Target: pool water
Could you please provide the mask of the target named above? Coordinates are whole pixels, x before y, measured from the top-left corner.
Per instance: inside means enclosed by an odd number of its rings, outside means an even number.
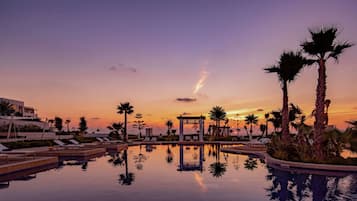
[[[99,200],[103,201],[116,200],[128,201],[133,200],[159,201],[178,200],[210,200],[214,201],[221,200],[245,200],[249,201],[276,200],[357,200],[357,174],[337,172],[311,172],[307,170],[297,170],[293,173],[268,166],[261,159],[251,156],[236,154],[229,154],[220,152],[221,146],[217,145],[194,146],[162,145],[152,146],[143,145],[130,147],[127,151],[111,154],[88,161],[66,161],[59,167],[35,174],[20,180],[13,180],[1,185],[0,194],[0,201],[32,200],[41,201],[49,200],[60,201]]]

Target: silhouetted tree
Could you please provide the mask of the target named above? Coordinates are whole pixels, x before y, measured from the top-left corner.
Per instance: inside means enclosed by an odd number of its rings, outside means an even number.
[[[336,62],[345,49],[350,47],[354,45],[346,41],[342,43],[336,42],[337,34],[338,30],[334,27],[329,27],[327,28],[323,28],[317,31],[309,30],[311,38],[311,40],[303,42],[301,45],[305,53],[310,56],[311,65],[313,63],[318,64],[318,81],[316,91],[316,97],[315,108],[316,106],[314,129],[314,145],[316,156],[320,160],[324,159],[322,147],[323,131],[325,127],[325,117],[324,110],[325,106],[326,88],[326,61],[333,58]]]
[[[268,124],[269,120],[268,122],[270,114],[271,113],[265,113],[264,118],[265,116],[265,122],[266,120],[265,124],[266,122],[266,136],[268,136]]]
[[[79,127],[79,131],[82,133],[85,133],[88,128],[87,126],[87,122],[85,118],[86,117],[80,117]]]
[[[63,120],[59,117],[55,117],[54,122],[55,120],[55,127],[60,133],[62,131],[63,127]]]
[[[301,70],[307,62],[301,54],[301,53],[288,52],[284,52],[280,57],[278,65],[269,68],[263,69],[268,73],[276,73],[281,84],[282,89],[283,93],[282,122],[282,134],[284,142],[287,142],[289,139],[289,131],[288,96],[288,83],[294,81]]]
[[[169,120],[165,122],[165,124],[167,127],[167,135],[170,135],[171,134],[171,130],[173,126],[173,122],[170,120]]]
[[[249,137],[250,139],[248,140],[251,140],[252,136],[253,129],[253,125],[257,125],[258,121],[258,117],[253,114],[249,114],[251,115],[247,115],[245,118],[245,121],[248,126],[250,126],[250,131],[249,129],[250,134]]]
[[[120,132],[122,132],[124,127],[123,124],[124,123],[119,122],[117,123],[113,123],[109,126],[107,127],[110,131],[110,135],[119,139],[120,139]]]
[[[220,106],[216,106],[212,108],[209,113],[210,117],[210,119],[216,122],[216,126],[215,131],[214,133],[219,134],[220,121],[225,120],[226,116],[226,113],[224,109],[222,109],[224,108]]]
[[[135,108],[128,102],[124,102],[126,103],[120,103],[120,105],[118,105],[117,110],[118,110],[117,113],[122,114],[124,114],[124,141],[126,142],[128,140],[127,131],[127,117],[128,113],[129,115],[133,113],[134,112],[133,108]]]

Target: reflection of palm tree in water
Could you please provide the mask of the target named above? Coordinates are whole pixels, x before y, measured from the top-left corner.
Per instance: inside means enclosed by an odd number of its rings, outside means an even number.
[[[250,156],[245,160],[244,167],[249,170],[255,170],[253,169],[257,168],[257,159]]]
[[[114,165],[112,166],[120,166],[124,165],[124,161],[123,156],[120,155],[120,153],[115,153],[117,154],[111,155],[111,158],[107,161],[112,164]]]
[[[272,187],[265,189],[269,192],[268,196],[270,197],[270,200],[291,201],[295,201],[295,197],[293,192],[292,191],[292,186],[288,187],[289,183],[289,180],[291,180],[289,173],[285,171],[281,171],[276,169],[270,168],[268,170],[270,174],[268,175],[267,176],[267,180],[271,180],[272,182]]]
[[[129,173],[128,168],[128,163],[127,150],[124,150],[123,158],[125,162],[125,174],[120,174],[119,177],[119,183],[122,185],[131,185],[134,181],[135,177],[134,173]]]
[[[269,193],[270,200],[278,200],[282,201],[289,200],[306,200],[309,198],[314,201],[333,200],[353,200],[353,197],[356,196],[357,190],[357,183],[355,179],[352,175],[342,177],[338,176],[334,177],[333,176],[329,177],[324,175],[315,175],[299,173],[292,174],[288,172],[272,168],[267,169],[271,173],[267,176],[267,180],[272,182],[272,186],[266,189]],[[346,186],[346,182],[340,182],[341,179],[351,180],[350,184]]]
[[[225,163],[221,163],[220,160],[220,145],[213,145],[213,154],[211,155],[215,156],[216,160],[216,162],[212,163],[209,168],[210,173],[215,177],[218,178],[218,177],[222,177],[226,171],[226,168],[227,164]]]
[[[171,149],[170,150],[170,145],[167,146],[167,150],[166,153],[167,151],[166,161],[168,164],[172,163],[173,159],[173,155]]]

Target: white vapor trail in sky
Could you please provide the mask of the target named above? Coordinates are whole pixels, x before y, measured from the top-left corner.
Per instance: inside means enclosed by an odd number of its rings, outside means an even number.
[[[195,86],[194,89],[193,93],[195,94],[199,93],[198,92],[204,85],[209,73],[204,69],[202,69],[200,73],[200,77]]]

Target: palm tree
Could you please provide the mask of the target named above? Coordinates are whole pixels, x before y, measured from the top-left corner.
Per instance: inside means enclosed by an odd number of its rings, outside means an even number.
[[[265,129],[266,133],[266,138],[268,135],[268,122],[270,114],[271,113],[265,113],[264,118],[265,116],[266,124],[266,131]]]
[[[288,83],[294,81],[301,70],[307,63],[306,59],[298,52],[297,53],[291,52],[285,52],[280,56],[280,60],[278,64],[269,68],[263,69],[268,73],[276,73],[281,84],[282,89],[283,93],[282,120],[282,133],[283,139],[286,143],[289,138],[289,127],[288,104]]]
[[[4,101],[1,101],[0,104],[0,116],[9,116],[15,112],[14,108],[13,110],[13,105],[8,102]]]
[[[340,56],[346,48],[353,46],[354,45],[346,41],[342,43],[336,42],[338,28],[332,27],[324,28],[317,31],[309,30],[311,36],[311,40],[303,42],[301,46],[304,52],[310,56],[311,64],[315,63],[319,65],[318,72],[318,81],[316,91],[315,113],[314,134],[314,145],[317,159],[324,159],[322,147],[323,135],[323,131],[325,127],[325,117],[324,113],[326,92],[326,63],[328,59],[333,59],[337,62]]]
[[[118,109],[117,113],[122,114],[124,114],[124,140],[126,143],[128,139],[127,132],[127,116],[128,114],[132,114],[134,112],[133,107],[129,102],[124,102],[126,103],[119,103],[121,104],[117,106],[117,111]]]
[[[272,111],[271,113],[273,117],[269,118],[268,121],[272,122],[274,128],[274,132],[276,133],[278,132],[278,128],[281,128],[282,121],[282,117],[280,109],[279,111]]]
[[[172,125],[173,127],[173,122],[171,120],[167,120],[169,121],[166,121],[165,125],[167,126],[167,134],[170,135],[171,133]]]
[[[119,138],[120,134],[120,133],[123,129],[124,125],[123,127],[123,123],[119,122],[117,123],[113,123],[109,126],[107,128],[111,131],[110,134],[111,135],[116,137]]]
[[[80,117],[79,128],[80,132],[83,134],[85,134],[87,129],[88,129],[87,124],[87,122],[84,116],[82,117]]]
[[[266,125],[264,124],[260,124],[259,128],[262,133],[261,137],[263,137],[265,132],[266,132]]]
[[[69,125],[71,121],[72,120],[68,119],[65,121],[65,123],[67,126],[67,131],[69,134]]]
[[[250,139],[251,141],[253,129],[253,125],[257,125],[258,121],[258,117],[253,114],[249,114],[251,115],[247,115],[245,118],[245,121],[248,126],[250,126],[250,132],[249,139],[250,137],[249,141]]]
[[[216,106],[212,108],[209,113],[210,117],[210,119],[215,121],[216,122],[216,126],[214,134],[215,133],[219,134],[220,121],[225,120],[226,117],[226,113],[224,109],[222,109],[224,108],[220,106]]]
[[[302,124],[301,123],[301,119],[302,121],[301,117],[303,113],[302,112],[302,111],[298,105],[294,105],[293,103],[290,103],[289,112],[289,122],[291,126],[297,130],[298,129],[298,125]],[[300,123],[296,121],[299,120],[300,120]],[[304,118],[303,120],[305,120]]]

